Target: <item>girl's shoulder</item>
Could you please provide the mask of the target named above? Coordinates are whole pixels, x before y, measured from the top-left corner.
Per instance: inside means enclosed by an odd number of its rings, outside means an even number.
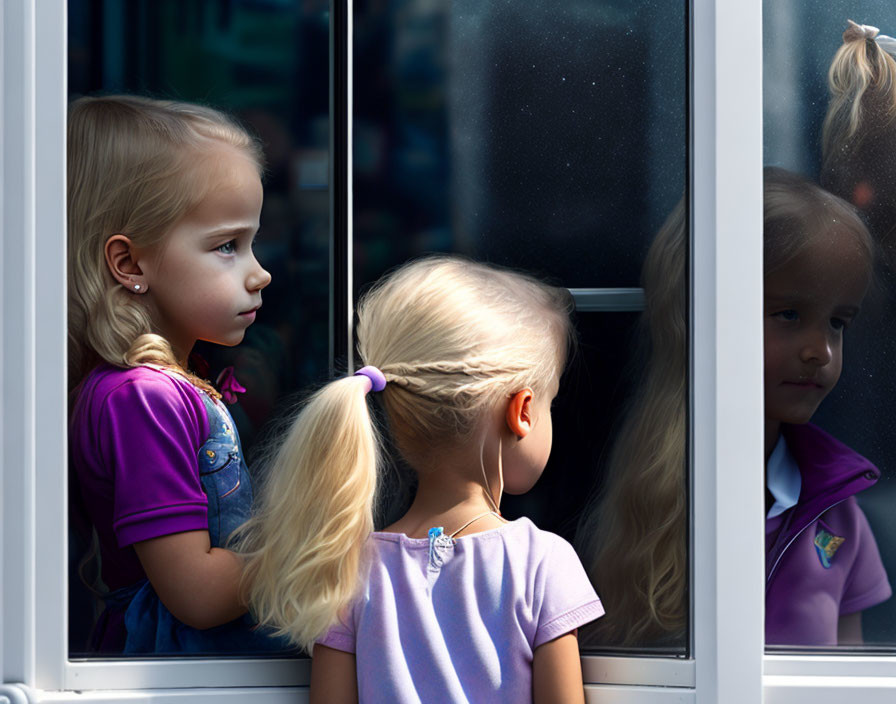
[[[80,419],[92,424],[113,414],[118,420],[134,419],[149,416],[160,420],[167,416],[174,416],[191,421],[200,432],[207,429],[207,423],[203,392],[183,377],[172,371],[152,365],[142,365],[129,368],[101,365],[90,372],[78,389],[72,416],[74,422]]]
[[[194,397],[201,402],[203,392],[183,376],[174,371],[155,365],[142,365],[126,368],[105,364],[99,366],[90,372],[79,389],[79,397],[86,394],[102,397],[106,397],[125,387],[130,386],[145,389],[147,393],[172,394],[186,394]]]

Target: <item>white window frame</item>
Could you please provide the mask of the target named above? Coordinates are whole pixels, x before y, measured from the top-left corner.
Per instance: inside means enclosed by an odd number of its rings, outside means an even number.
[[[762,62],[760,1],[691,0],[691,47],[692,399],[692,631],[690,659],[583,656],[589,701],[629,703],[722,702],[729,704],[832,702],[860,694],[863,702],[892,702],[896,694],[893,657],[763,655],[763,547],[761,462],[762,434],[761,362]],[[68,661],[67,656],[65,313],[65,217],[66,3],[62,0],[4,0],[0,6],[0,74],[2,78],[0,152],[2,159],[0,321],[0,509],[0,665],[3,671],[0,702],[187,701],[243,701],[250,696],[264,703],[307,701],[308,662],[239,659],[187,660]],[[621,299],[631,306],[638,294],[627,291]]]

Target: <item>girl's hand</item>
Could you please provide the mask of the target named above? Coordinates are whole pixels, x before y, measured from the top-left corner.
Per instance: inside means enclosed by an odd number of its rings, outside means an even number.
[[[134,548],[148,578],[163,604],[178,620],[196,629],[205,629],[226,623],[248,611],[240,597],[239,588],[242,571],[242,560],[233,552],[220,548],[211,548],[208,531],[197,530],[172,534],[135,543]]]
[[[318,644],[313,647],[310,692],[310,704],[358,704],[358,694],[355,655]]]
[[[580,658],[576,632],[574,631],[540,645],[534,652],[533,669],[533,704],[584,704],[585,700]]]

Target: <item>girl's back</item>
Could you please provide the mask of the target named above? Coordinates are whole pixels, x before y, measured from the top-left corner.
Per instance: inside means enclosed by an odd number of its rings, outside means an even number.
[[[359,700],[396,702],[487,701],[523,702],[531,698],[533,653],[537,647],[566,633],[579,624],[600,617],[604,612],[572,547],[558,536],[538,529],[528,518],[520,518],[501,527],[452,539],[410,538],[401,533],[373,532],[368,543],[368,574],[361,593],[346,618],[318,643],[356,655]]]

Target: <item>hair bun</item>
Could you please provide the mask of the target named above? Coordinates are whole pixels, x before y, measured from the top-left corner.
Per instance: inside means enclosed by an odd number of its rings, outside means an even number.
[[[843,33],[843,39],[844,43],[852,41],[865,40],[873,40],[879,34],[880,30],[876,27],[868,25],[860,25],[853,21],[848,19],[847,22],[849,26]]]

